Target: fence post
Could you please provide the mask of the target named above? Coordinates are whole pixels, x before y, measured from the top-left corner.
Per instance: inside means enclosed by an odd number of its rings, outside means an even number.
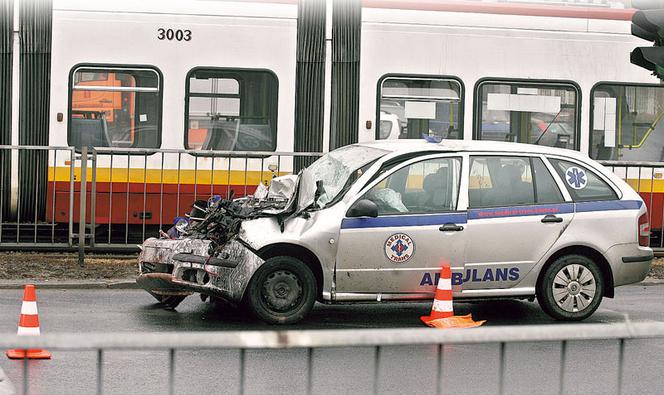
[[[93,247],[95,246],[95,238],[96,216],[96,186],[97,164],[97,154],[96,150],[92,147],[92,153],[91,160],[92,164],[91,187],[91,200],[90,204],[91,212],[91,221],[90,246]]]
[[[74,211],[75,183],[74,177],[75,173],[75,148],[71,147],[69,153],[70,151],[69,160],[70,164],[69,175],[69,208],[68,212],[69,216],[68,227],[69,234],[68,243],[69,247],[73,247],[74,229],[73,225]]]
[[[83,145],[81,155],[81,169],[80,192],[80,205],[79,228],[79,232],[78,236],[79,240],[78,251],[78,262],[80,267],[84,267],[85,245],[85,234],[86,198],[87,180],[86,181],[87,174],[87,158],[88,148]]]

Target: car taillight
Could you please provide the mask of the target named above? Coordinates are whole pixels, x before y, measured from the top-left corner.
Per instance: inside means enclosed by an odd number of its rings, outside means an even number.
[[[639,217],[638,224],[638,230],[639,246],[649,247],[650,232],[650,228],[648,216],[648,213],[646,212]]]

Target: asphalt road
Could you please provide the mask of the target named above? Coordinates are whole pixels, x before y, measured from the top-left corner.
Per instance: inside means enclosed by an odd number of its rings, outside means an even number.
[[[155,304],[151,296],[140,290],[37,290],[42,333],[69,332],[145,332],[233,330],[271,330],[275,328],[254,321],[231,309],[217,309],[195,297],[189,297],[174,311],[168,311]],[[317,305],[312,315],[304,322],[287,329],[353,329],[371,327],[422,327],[419,316],[429,313],[430,303],[329,306]],[[175,393],[237,393],[240,387],[239,367],[240,355],[237,350],[189,350],[176,353]],[[313,354],[312,390],[317,393],[368,393],[373,391],[375,350],[371,348],[315,350]],[[104,354],[103,393],[163,394],[168,391],[167,352],[129,352],[109,351]],[[444,393],[496,393],[498,380],[499,350],[497,345],[444,346],[442,385]],[[569,393],[616,393],[618,343],[607,340],[592,342],[573,342],[568,345],[565,373],[565,390]],[[557,393],[559,382],[560,345],[548,343],[506,345],[506,393]],[[380,393],[432,393],[435,389],[437,349],[431,346],[384,347],[379,356]],[[51,361],[29,361],[29,393],[34,394],[93,394],[96,389],[95,353],[55,351]],[[306,390],[306,350],[264,351],[247,351],[244,384],[245,393],[297,393]],[[639,286],[618,287],[615,299],[605,299],[600,308],[587,322],[621,322],[628,318],[633,321],[664,320],[664,285]],[[629,341],[626,346],[623,393],[659,393],[664,386],[664,342],[660,340]],[[542,313],[535,302],[503,301],[472,304],[455,304],[456,314],[472,313],[475,318],[487,320],[488,325],[515,325],[558,324]],[[18,290],[0,290],[0,333],[15,332],[23,293]],[[1,356],[0,366],[21,392],[23,379],[22,361],[9,361]]]

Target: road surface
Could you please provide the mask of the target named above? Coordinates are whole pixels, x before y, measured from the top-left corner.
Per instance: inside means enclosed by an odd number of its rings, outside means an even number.
[[[229,309],[219,310],[195,297],[189,297],[174,311],[163,310],[142,290],[37,290],[42,333],[139,332],[236,330],[270,330],[275,328],[259,323]],[[302,323],[287,329],[344,329],[396,327],[423,327],[418,317],[429,312],[430,303],[328,306],[318,304],[310,317]],[[240,387],[239,367],[240,356],[237,350],[189,350],[176,353],[175,393],[237,393]],[[116,394],[134,393],[149,394],[166,393],[168,384],[167,353],[162,351],[134,352],[109,351],[104,354],[103,393]],[[317,393],[372,393],[375,352],[373,348],[315,350],[313,354],[312,390]],[[506,351],[506,393],[557,393],[559,383],[560,345],[548,343],[507,344]],[[498,345],[448,346],[444,348],[442,386],[445,393],[496,393],[498,380]],[[378,373],[381,393],[432,393],[435,389],[436,348],[431,346],[385,347],[380,352]],[[565,390],[570,393],[616,393],[618,342],[606,340],[594,342],[573,342],[568,345]],[[284,393],[303,392],[306,388],[306,350],[255,351],[245,353],[245,393]],[[96,386],[96,353],[55,351],[51,361],[30,361],[29,388],[31,394],[65,393],[70,394],[94,393]],[[605,299],[600,308],[587,322],[608,322],[664,320],[664,285],[618,287],[615,299]],[[626,346],[623,393],[659,392],[664,386],[664,340],[659,340],[629,341]],[[503,301],[474,304],[455,304],[457,314],[472,313],[476,319],[487,319],[487,325],[515,325],[558,324],[542,313],[535,302]],[[21,290],[0,290],[0,333],[13,333],[16,329],[22,294]],[[0,366],[21,392],[23,379],[23,362],[7,360],[2,356]]]

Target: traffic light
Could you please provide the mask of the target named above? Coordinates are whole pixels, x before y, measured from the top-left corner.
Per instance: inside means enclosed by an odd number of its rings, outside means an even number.
[[[658,1],[633,1],[633,6],[642,9],[634,13],[632,19],[631,34],[645,40],[654,42],[654,46],[650,47],[637,47],[631,53],[630,57],[631,63],[651,71],[660,79],[664,79],[664,2]]]

